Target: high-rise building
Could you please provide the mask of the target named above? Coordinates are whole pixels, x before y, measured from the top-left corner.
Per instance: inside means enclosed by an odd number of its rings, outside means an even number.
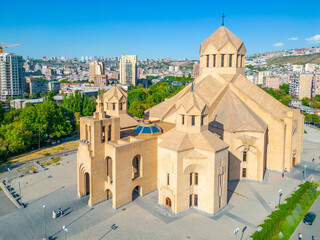
[[[19,97],[23,97],[25,86],[25,72],[23,66],[23,61],[22,57],[11,53],[1,53],[0,56],[0,98],[4,101],[11,97],[14,98]]]
[[[103,62],[93,61],[94,62],[90,62],[89,66],[90,76],[90,81],[94,81],[94,77],[97,75],[105,75],[105,67]]]
[[[258,80],[257,84],[263,84],[264,80],[264,78],[272,74],[271,73],[270,71],[261,71],[260,73],[259,71]]]
[[[299,85],[300,75],[298,74],[291,74],[289,77],[289,94],[291,95],[298,96],[299,94]]]
[[[131,84],[136,85],[137,73],[137,56],[135,55],[122,55],[122,57],[120,61],[120,84],[126,85],[130,85]]]
[[[268,88],[279,89],[280,82],[280,78],[279,77],[269,76],[270,77],[265,77],[264,80],[264,87]]]
[[[313,75],[309,74],[302,74],[304,75],[300,75],[299,88],[299,94],[298,96],[300,100],[306,97],[309,98],[311,97],[312,93],[312,89]]]
[[[199,63],[195,63],[193,66],[193,76],[195,79],[198,75],[199,77],[200,64]]]
[[[313,82],[313,96],[320,95],[320,75],[314,75]]]
[[[107,86],[108,82],[108,75],[95,75],[94,78],[94,86],[97,87],[103,87]]]

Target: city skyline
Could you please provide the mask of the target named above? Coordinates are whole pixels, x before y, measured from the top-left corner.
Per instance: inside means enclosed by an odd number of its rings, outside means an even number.
[[[316,10],[320,3],[315,1],[310,3],[313,7],[306,13],[302,11],[298,1],[269,2],[267,6],[263,3],[254,3],[250,1],[240,5],[233,1],[227,6],[221,2],[204,2],[200,5],[191,1],[163,1],[159,4],[143,1],[136,3],[125,1],[121,5],[114,2],[96,1],[95,4],[90,5],[83,1],[56,1],[53,7],[51,3],[36,1],[28,2],[18,1],[15,7],[15,18],[11,17],[12,11],[3,11],[0,17],[1,24],[0,29],[0,41],[4,46],[20,42],[21,46],[9,49],[5,52],[14,52],[25,57],[39,58],[43,56],[49,57],[53,56],[60,57],[102,56],[115,57],[124,54],[136,54],[140,59],[149,58],[167,58],[178,59],[185,58],[198,60],[199,43],[206,39],[212,31],[220,26],[222,13],[226,14],[225,25],[247,43],[248,55],[256,53],[314,46],[318,46],[320,42],[320,32],[313,27],[320,24],[320,18]],[[9,2],[4,2],[2,6],[6,9],[13,8]],[[48,9],[53,9],[50,15]]]

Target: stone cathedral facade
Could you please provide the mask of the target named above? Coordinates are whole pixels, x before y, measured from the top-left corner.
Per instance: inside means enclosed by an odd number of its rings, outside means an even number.
[[[227,189],[229,180],[248,179],[263,181],[265,170],[288,171],[300,160],[302,148],[304,116],[298,110],[288,108],[249,81],[244,74],[244,65],[246,49],[243,42],[223,25],[200,45],[200,74],[195,80],[176,95],[153,107],[145,112],[144,120],[139,121],[127,113],[127,94],[116,85],[97,99],[97,109],[92,117],[81,117],[80,122],[80,142],[77,159],[78,196],[90,195],[89,204],[92,205],[108,199],[112,200],[113,209],[133,200],[137,195],[141,196],[158,189],[158,203],[167,207],[176,213],[195,207],[212,214],[227,203]]]

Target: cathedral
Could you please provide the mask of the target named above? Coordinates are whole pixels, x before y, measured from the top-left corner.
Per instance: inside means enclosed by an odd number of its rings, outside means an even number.
[[[98,97],[96,111],[93,116],[80,118],[80,141],[77,157],[78,196],[90,195],[88,204],[93,205],[110,198],[113,208],[117,208],[154,190],[158,190],[158,203],[167,207],[176,213],[195,207],[212,214],[227,204],[228,181],[244,179],[263,181],[265,170],[269,169],[281,172],[290,170],[295,164],[300,162],[302,148],[304,127],[304,118],[299,110],[286,107],[246,78],[244,70],[246,48],[243,42],[225,27],[221,27],[200,45],[200,75],[191,83],[176,95],[149,109],[145,112],[143,121],[133,117],[127,113],[127,94],[116,85],[106,92],[103,97]]]

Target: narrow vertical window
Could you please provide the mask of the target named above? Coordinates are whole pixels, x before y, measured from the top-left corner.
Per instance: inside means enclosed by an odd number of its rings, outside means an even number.
[[[192,179],[193,173],[190,173],[190,185],[192,185]]]
[[[222,53],[221,58],[221,67],[224,67],[224,55]]]
[[[216,67],[216,54],[214,54],[213,57],[213,67]]]
[[[186,124],[185,123],[185,117],[186,116],[182,115],[182,125]]]
[[[245,179],[246,176],[246,172],[247,174],[246,169],[247,168],[243,168],[242,174],[242,178],[243,176]]]
[[[169,181],[169,172],[167,175],[167,184],[168,186],[170,182]]]
[[[229,67],[232,67],[232,55],[230,53],[229,58]]]
[[[105,126],[102,126],[102,133],[101,131],[102,135],[102,143],[105,142]]]
[[[198,173],[195,173],[195,185],[198,185]]]
[[[196,125],[195,124],[195,116],[192,116],[192,126]]]
[[[122,110],[122,103],[119,103],[119,110]]]
[[[241,56],[240,61],[240,67],[243,67],[243,55],[239,55]]]
[[[244,151],[243,154],[243,162],[246,162],[247,160],[247,151]]]
[[[109,125],[108,130],[108,141],[112,140],[111,139],[111,125]]]
[[[189,207],[193,206],[192,205],[192,194],[190,194],[189,197]]]
[[[207,57],[206,61],[207,59],[207,67],[209,67],[209,55],[205,56]]]
[[[203,124],[204,120],[204,116],[202,114],[201,116],[201,127]]]
[[[113,106],[113,110],[115,110],[115,103],[112,103]]]
[[[196,194],[194,194],[194,206],[198,206],[198,195]]]

